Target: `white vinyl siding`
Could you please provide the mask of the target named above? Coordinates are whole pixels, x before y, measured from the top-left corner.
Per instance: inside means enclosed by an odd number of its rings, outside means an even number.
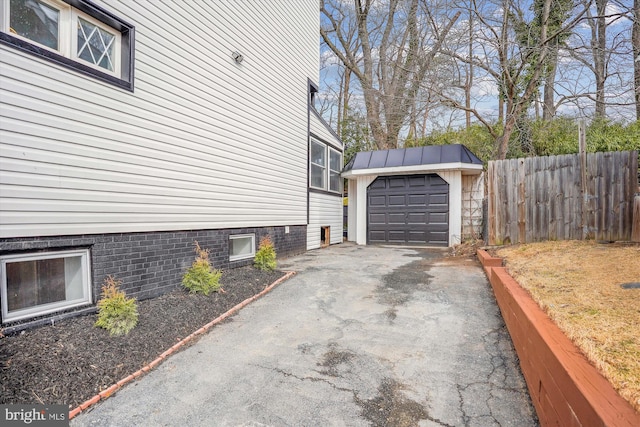
[[[342,148],[342,144],[335,134],[326,123],[321,119],[319,115],[315,109],[311,109],[310,116],[310,132],[318,138],[325,141],[331,141],[334,145],[335,143],[337,148]]]
[[[305,1],[292,8],[289,1],[255,2],[165,2],[104,0],[95,3],[135,25],[135,93],[127,92],[7,47],[0,45],[0,198],[1,237],[267,226],[306,224],[307,216],[308,131],[307,126],[307,78],[317,82],[319,58],[317,32],[319,20],[316,1]],[[245,59],[239,66],[230,58],[233,51],[241,52]]]
[[[342,197],[337,197],[333,195],[313,192],[309,194],[310,216],[307,228],[307,250],[321,248],[321,227],[330,226],[330,244],[341,243],[343,234],[343,204]]]

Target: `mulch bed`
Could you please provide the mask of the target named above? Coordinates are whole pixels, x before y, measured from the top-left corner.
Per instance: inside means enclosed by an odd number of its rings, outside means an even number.
[[[281,272],[265,272],[249,266],[223,272],[221,280],[225,293],[213,293],[208,296],[188,294],[182,287],[160,297],[138,302],[139,323],[127,336],[112,337],[106,330],[94,327],[96,314],[72,318],[57,322],[52,326],[45,326],[0,338],[0,404],[67,404],[73,408],[146,365],[179,341],[244,300],[258,293],[285,274]]]

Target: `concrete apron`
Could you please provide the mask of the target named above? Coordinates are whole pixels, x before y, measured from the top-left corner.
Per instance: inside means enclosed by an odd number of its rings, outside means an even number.
[[[369,247],[341,244],[282,261],[279,268],[298,271],[297,275],[250,305],[226,323],[215,327],[194,345],[173,356],[144,378],[123,388],[112,397],[71,421],[72,426],[106,425],[129,426],[264,426],[468,426],[521,426],[536,425],[534,412],[509,338],[489,286],[479,265],[474,260],[445,258],[442,249]]]

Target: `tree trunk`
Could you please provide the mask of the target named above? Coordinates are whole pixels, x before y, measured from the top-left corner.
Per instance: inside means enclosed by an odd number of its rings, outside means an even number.
[[[640,0],[634,0],[634,7],[633,20],[634,18],[632,33],[632,39],[634,67],[634,83],[635,95],[636,119],[640,121]]]
[[[473,29],[473,13],[470,6],[469,13],[469,43],[468,50],[469,62],[467,65],[467,74],[465,84],[465,102],[466,130],[470,129],[471,125],[471,90],[473,83],[473,75],[474,69],[471,60],[473,57],[473,42],[474,38]]]
[[[510,137],[514,130],[517,121],[515,116],[509,116],[505,124],[503,132],[497,139],[496,143],[497,147],[497,151],[495,159],[500,160],[506,159],[508,151]]]
[[[605,95],[606,69],[606,31],[607,27],[606,18],[606,10],[607,0],[595,0],[597,12],[597,15],[592,25],[592,48],[594,63],[596,90],[596,97],[595,118],[604,118],[606,114]]]
[[[554,118],[556,114],[555,97],[555,83],[558,55],[558,45],[553,45],[549,54],[549,62],[544,84],[543,114],[543,120],[548,121]]]

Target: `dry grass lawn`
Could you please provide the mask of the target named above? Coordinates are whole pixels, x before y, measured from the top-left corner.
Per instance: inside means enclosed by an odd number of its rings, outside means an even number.
[[[622,289],[621,284],[640,282],[640,245],[610,244],[598,244],[593,241],[556,241],[511,246],[496,250],[496,255],[505,258],[508,271],[532,296],[550,317],[613,385],[623,398],[629,401],[636,410],[640,412],[640,289]]]

